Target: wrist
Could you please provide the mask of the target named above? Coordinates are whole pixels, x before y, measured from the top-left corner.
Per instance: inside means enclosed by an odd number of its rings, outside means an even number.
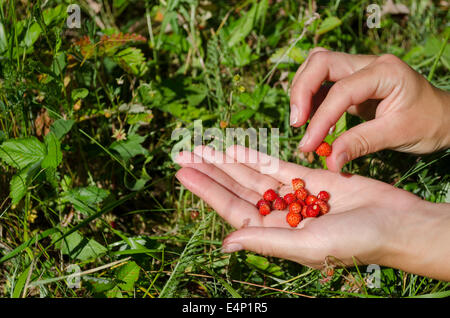
[[[396,213],[395,220],[392,224],[393,233],[384,249],[380,264],[400,269],[411,273],[443,280],[450,281],[450,250],[449,246],[450,242],[450,204],[446,203],[431,203],[420,199],[414,206],[407,210]]]

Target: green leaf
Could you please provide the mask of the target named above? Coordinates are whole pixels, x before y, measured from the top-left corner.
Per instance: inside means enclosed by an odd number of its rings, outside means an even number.
[[[300,64],[304,62],[307,56],[307,52],[297,47],[293,47],[290,51],[288,51],[289,47],[283,47],[278,49],[277,49],[270,57],[269,61],[274,64],[278,63],[293,64],[295,63]]]
[[[136,76],[141,76],[145,74],[148,69],[146,63],[146,59],[144,55],[140,49],[133,47],[129,47],[115,54],[114,59],[118,65],[122,68],[128,73],[132,74]]]
[[[21,43],[21,45],[26,46],[24,47],[29,48],[33,46],[33,45],[37,40],[42,32],[42,30],[40,26],[37,22],[34,22],[28,29]]]
[[[18,169],[22,169],[30,165],[43,160],[46,154],[46,150],[44,144],[39,141],[36,137],[31,137],[27,138],[22,138],[5,141],[0,147],[0,158],[7,164],[13,167]]]
[[[328,17],[322,21],[319,27],[316,32],[316,35],[321,35],[326,33],[336,28],[342,24],[342,21],[338,18],[334,16],[330,16],[332,17]]]
[[[60,163],[61,163],[62,159],[62,155],[60,142],[56,135],[52,132],[50,132],[45,136],[44,141],[47,148],[47,153],[42,162],[41,163],[41,167],[44,168],[57,168]]]
[[[4,25],[0,22],[0,53],[1,53],[7,50],[8,46],[8,42],[7,37],[5,31]]]
[[[19,298],[22,291],[25,285],[29,272],[31,268],[31,265],[29,265],[20,275],[16,281],[13,293],[12,298]]]
[[[42,12],[44,20],[45,25],[49,25],[53,22],[57,23],[58,22],[66,19],[67,15],[66,6],[58,5],[56,7],[47,9]]]
[[[247,35],[249,35],[254,26],[257,9],[258,4],[254,4],[251,9],[240,18],[234,28],[228,40],[229,47],[232,47],[242,40],[246,38]]]
[[[271,275],[278,276],[282,275],[283,273],[282,268],[277,265],[270,263],[267,259],[267,258],[261,256],[250,254],[248,256],[247,254],[246,262],[258,269]]]
[[[107,249],[102,245],[93,239],[88,239],[84,237],[77,231],[76,231],[64,238],[59,245],[59,247],[64,255],[68,255],[71,259],[77,259],[83,261],[98,257],[107,252]],[[54,235],[52,239],[55,239],[62,235],[59,232],[58,235]]]
[[[70,120],[58,119],[50,126],[50,131],[52,131],[58,139],[60,139],[68,133],[71,129],[75,122],[74,120]]]
[[[256,110],[248,108],[246,109],[245,109],[233,114],[231,118],[231,122],[233,125],[242,123],[251,118],[256,112]]]
[[[79,89],[74,89],[71,94],[72,100],[76,101],[77,100],[86,98],[88,96],[89,92],[86,88],[77,88]]]
[[[34,173],[39,165],[35,164],[31,167],[38,166],[33,169],[29,168],[24,169],[17,174],[13,176],[10,182],[10,197],[12,201],[11,204],[17,204],[25,195],[27,191],[30,180],[34,174]]]
[[[117,285],[121,290],[128,292],[129,292],[133,291],[134,287],[134,285],[137,281],[139,277],[140,269],[140,267],[134,262],[130,262],[125,265],[121,266],[118,270],[117,275],[116,277],[122,282]]]
[[[89,215],[96,211],[92,206],[96,205],[100,203],[109,195],[109,191],[93,186],[72,189],[64,194],[61,198],[62,202],[68,202],[72,203],[77,210],[84,214]]]
[[[145,136],[141,136],[137,134],[132,134],[127,136],[127,140],[113,142],[109,148],[117,152],[124,161],[127,161],[132,158],[138,155],[148,155],[148,151],[143,147],[142,148],[141,143],[145,141],[146,137]]]

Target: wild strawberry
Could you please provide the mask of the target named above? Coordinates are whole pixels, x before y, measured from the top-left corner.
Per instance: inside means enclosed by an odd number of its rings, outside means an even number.
[[[297,199],[301,200],[305,200],[307,198],[308,194],[307,190],[304,188],[300,188],[295,191],[295,195],[297,198]]]
[[[270,201],[268,201],[264,199],[261,199],[257,202],[256,207],[259,209],[262,204],[264,204],[264,203],[269,205],[270,207]]]
[[[318,200],[316,196],[312,195],[308,195],[305,200],[306,205],[311,205],[313,204]]]
[[[302,209],[302,205],[301,204],[297,202],[294,202],[289,205],[289,213],[293,213],[300,214]]]
[[[325,142],[322,142],[315,151],[319,156],[323,156],[327,157],[331,154],[332,150],[332,149],[331,145]]]
[[[273,209],[276,210],[285,210],[287,208],[287,204],[286,203],[283,199],[284,198],[279,197],[275,199],[273,203]]]
[[[283,199],[284,199],[284,200],[288,205],[297,200],[296,196],[292,193],[289,193],[285,195]]]
[[[264,203],[262,203],[259,208],[259,211],[261,215],[266,215],[270,214],[271,210],[271,208],[270,204]]]
[[[304,188],[305,184],[305,183],[302,179],[298,178],[294,178],[293,180],[292,178],[292,182],[293,190],[295,191],[301,188]]]
[[[277,194],[274,190],[270,189],[268,190],[264,193],[263,198],[268,201],[274,201],[278,196]]]
[[[306,217],[316,217],[318,216],[320,212],[320,207],[316,204],[311,205],[307,206],[306,213]]]
[[[321,200],[318,200],[314,203],[319,206],[320,210],[320,215],[324,215],[324,214],[328,213],[329,208],[327,203],[325,201]]]
[[[317,196],[318,199],[323,201],[326,202],[329,200],[330,196],[328,192],[324,191],[320,191]]]
[[[286,215],[286,219],[288,223],[291,227],[297,227],[297,226],[300,222],[302,218],[300,214],[298,213],[294,213],[290,212]]]
[[[304,205],[302,209],[301,214],[303,218],[306,218],[307,216],[306,212],[308,207],[307,205]]]

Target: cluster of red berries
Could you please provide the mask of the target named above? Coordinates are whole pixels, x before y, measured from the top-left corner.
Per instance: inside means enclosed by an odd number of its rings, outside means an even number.
[[[267,190],[263,195],[263,199],[259,200],[256,206],[258,208],[261,215],[266,215],[270,214],[272,210],[284,210],[288,208],[289,212],[286,216],[286,220],[291,227],[296,227],[302,219],[310,217],[317,217],[326,214],[329,210],[328,201],[330,197],[329,193],[325,191],[320,191],[316,196],[308,193],[308,192],[305,188],[305,182],[299,178],[293,178],[292,183],[294,193],[289,193],[282,197],[281,197],[272,189]]]

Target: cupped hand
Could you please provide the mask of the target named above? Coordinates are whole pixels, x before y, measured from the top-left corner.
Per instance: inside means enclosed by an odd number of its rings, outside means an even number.
[[[345,163],[358,157],[384,149],[389,149],[418,154],[429,153],[450,147],[450,94],[434,87],[422,76],[400,59],[390,54],[380,56],[366,55],[355,55],[329,51],[323,48],[314,48],[298,70],[291,84],[291,126],[301,127],[311,118],[305,134],[299,146],[303,152],[314,151],[345,111],[360,116],[367,121],[346,131],[334,141],[332,155],[327,158],[327,166],[332,171],[339,171]],[[331,87],[323,85],[325,81],[335,82]]]
[[[316,268],[322,267],[327,256],[334,256],[348,266],[354,263],[354,259],[360,264],[383,264],[391,250],[395,250],[395,242],[399,242],[398,233],[404,213],[417,205],[421,200],[408,192],[374,180],[355,175],[338,174],[328,171],[308,168],[274,158],[240,146],[232,146],[224,153],[215,151],[208,147],[200,146],[192,152],[181,152],[176,160],[182,167],[177,173],[176,177],[185,187],[204,200],[229,223],[238,230],[230,234],[223,242],[223,251],[232,252],[244,249],[261,254],[287,259]],[[287,211],[273,211],[267,216],[261,216],[255,205],[265,191],[270,188],[278,190],[281,195],[292,191],[291,179],[299,177],[305,181],[307,190],[315,194],[324,189],[330,193],[329,210],[328,214],[315,218],[304,218],[296,228],[291,228],[286,221]],[[260,173],[269,165],[276,168],[269,174]]]

